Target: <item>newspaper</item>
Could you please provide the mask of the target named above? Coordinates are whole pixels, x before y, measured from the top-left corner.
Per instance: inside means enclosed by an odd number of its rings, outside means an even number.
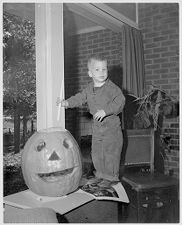
[[[101,187],[96,183],[89,184],[89,182],[80,187],[81,192],[83,192],[89,195],[90,195],[97,200],[105,200],[118,201],[126,203],[129,203],[129,200],[126,192],[121,182],[119,182],[115,184],[111,185],[108,187]]]

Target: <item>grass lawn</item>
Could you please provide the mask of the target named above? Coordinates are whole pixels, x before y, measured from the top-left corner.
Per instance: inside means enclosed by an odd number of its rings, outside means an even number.
[[[19,192],[27,189],[28,188],[25,183],[24,180],[21,168],[21,152],[16,154],[12,153],[5,153],[3,157],[3,195],[5,196]]]
[[[4,187],[3,194],[5,196],[12,194],[28,189],[28,188],[25,183],[23,177],[21,170],[20,168],[19,170],[15,171],[10,171],[6,170],[4,173],[4,182],[3,189]]]

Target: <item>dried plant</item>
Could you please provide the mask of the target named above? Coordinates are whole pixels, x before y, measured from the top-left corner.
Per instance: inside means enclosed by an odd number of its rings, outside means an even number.
[[[147,94],[140,98],[136,98],[135,102],[139,105],[137,110],[137,114],[135,116],[134,123],[134,127],[137,128],[146,128],[150,126],[153,126],[156,131],[158,127],[159,129],[158,119],[160,114],[166,116],[171,110],[172,105],[176,103],[175,99],[171,96],[168,95],[165,91],[160,89],[160,88],[153,86],[151,86],[151,87]],[[166,111],[168,110],[169,112]]]

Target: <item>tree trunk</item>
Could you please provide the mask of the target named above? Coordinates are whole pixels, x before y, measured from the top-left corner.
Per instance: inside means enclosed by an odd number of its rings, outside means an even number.
[[[34,129],[34,122],[32,118],[31,123],[31,132],[33,135]]]
[[[27,140],[27,116],[25,113],[23,116],[23,146],[24,146]]]
[[[20,118],[19,109],[18,105],[15,106],[14,115],[14,152],[17,153],[20,151]]]

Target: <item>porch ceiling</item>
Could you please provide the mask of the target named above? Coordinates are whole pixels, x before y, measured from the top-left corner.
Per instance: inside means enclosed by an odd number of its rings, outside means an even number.
[[[80,7],[77,5],[83,5],[85,4],[81,4],[73,3],[75,4],[65,3],[65,7],[63,7],[67,9],[63,11],[66,13],[65,19],[66,18],[67,18],[69,26],[66,27],[67,32],[71,34],[78,33],[87,32],[90,30],[108,28],[113,28],[113,24],[108,24],[108,21],[105,21],[105,17],[102,21],[99,17],[99,19],[93,14],[91,14],[89,10],[87,11],[84,16],[85,9],[84,9],[80,12],[76,11]],[[93,3],[95,4],[90,3],[97,8],[97,7],[101,9],[106,6],[106,9],[111,9],[110,13],[116,12],[116,13],[122,20],[123,16],[128,20],[135,25],[137,20],[136,10],[137,4],[135,3],[110,3],[102,4],[104,3],[98,4]],[[23,18],[23,19],[27,19],[34,22],[35,20],[35,3],[3,3],[3,9],[11,13],[19,16]]]

